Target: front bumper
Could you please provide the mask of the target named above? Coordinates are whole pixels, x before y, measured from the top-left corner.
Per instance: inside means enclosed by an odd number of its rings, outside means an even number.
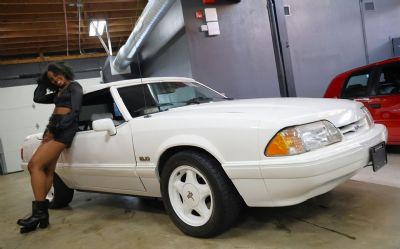
[[[360,169],[368,165],[370,161],[370,155],[369,148],[387,140],[387,129],[382,125],[376,124],[374,127],[348,139],[344,139],[342,142],[314,151],[295,156],[291,156],[270,158],[266,158],[257,165],[253,164],[245,165],[224,165],[225,170],[248,206],[285,206],[297,204],[315,196],[325,193],[329,191],[341,183],[352,177]]]

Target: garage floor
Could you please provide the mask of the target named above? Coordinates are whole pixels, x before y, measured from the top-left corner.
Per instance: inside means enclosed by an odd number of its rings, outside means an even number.
[[[0,249],[47,248],[94,248],[98,249],[135,248],[285,248],[353,248],[400,249],[400,189],[392,186],[387,182],[383,181],[385,185],[362,182],[371,178],[379,179],[381,175],[400,175],[400,153],[395,151],[389,157],[389,165],[374,175],[370,167],[363,170],[357,180],[350,180],[328,193],[296,206],[280,208],[249,208],[241,216],[237,225],[222,235],[211,239],[197,239],[183,235],[174,225],[166,214],[160,201],[129,197],[77,192],[69,208],[61,210],[50,210],[51,224],[50,229],[40,230],[24,235],[19,234],[19,227],[15,222],[30,211],[31,192],[28,175],[24,173],[16,173],[0,177]]]

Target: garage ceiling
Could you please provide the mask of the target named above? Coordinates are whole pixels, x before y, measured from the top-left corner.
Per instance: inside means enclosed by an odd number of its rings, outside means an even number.
[[[140,15],[147,3],[147,0],[32,0],[2,0],[0,3],[0,62],[8,61],[23,58],[27,59],[31,58],[42,59],[49,56],[66,56],[93,57],[94,54],[100,54],[104,55],[105,51],[97,37],[89,37],[88,30],[90,20],[97,19],[103,19],[107,20],[109,33],[114,51],[124,44],[131,32],[137,19]],[[79,29],[79,12],[81,16],[81,24]],[[106,40],[105,31],[102,38]],[[65,1],[65,13],[63,2]],[[65,14],[67,21],[65,23]]]

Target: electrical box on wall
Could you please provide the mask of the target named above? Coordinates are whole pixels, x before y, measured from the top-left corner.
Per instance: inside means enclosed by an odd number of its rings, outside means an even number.
[[[205,18],[207,23],[208,31],[208,35],[211,36],[220,35],[220,32],[218,20],[217,9],[215,8],[207,8],[204,10],[205,14]]]
[[[393,38],[392,41],[394,56],[400,56],[400,37],[396,37],[398,38]]]
[[[218,22],[208,22],[207,25],[208,30],[208,34],[209,36],[213,36],[220,35],[220,31],[219,24]]]
[[[206,8],[204,9],[205,17],[207,22],[214,21],[218,21],[217,9],[215,8]]]
[[[203,32],[207,32],[209,37],[210,36],[216,36],[221,34],[219,26],[218,19],[217,9],[215,8],[205,8],[204,11],[204,17],[206,24],[201,25],[200,27],[200,31]],[[196,11],[196,18],[199,19],[203,19],[203,15],[200,15],[199,11]]]

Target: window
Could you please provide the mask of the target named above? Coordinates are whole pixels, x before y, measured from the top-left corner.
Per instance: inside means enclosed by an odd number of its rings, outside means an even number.
[[[149,90],[148,85],[136,85],[134,86],[124,87],[117,89],[125,105],[132,117],[136,117],[160,111],[157,106],[158,106]]]
[[[350,76],[343,91],[342,96],[344,98],[354,99],[353,98],[365,97],[367,96],[367,92],[368,82],[370,78],[371,71],[370,70],[362,72],[358,72]]]
[[[226,100],[229,99],[212,90],[197,83],[191,82],[161,82],[157,83],[153,83],[119,88],[118,91],[124,103],[133,118],[143,115],[149,114],[192,104],[197,104]]]
[[[79,119],[79,131],[92,130],[92,122],[98,119],[109,118],[113,120],[115,125],[117,126],[124,122],[123,118],[116,105],[111,95],[109,88],[101,90],[84,95],[81,109]]]
[[[90,36],[101,36],[103,33],[104,29],[107,24],[108,23],[104,20],[93,20],[90,22],[89,35]]]
[[[395,63],[389,65],[383,66],[379,76],[379,79],[377,83],[374,88],[375,95],[389,95],[396,94],[400,93],[400,63]]]

